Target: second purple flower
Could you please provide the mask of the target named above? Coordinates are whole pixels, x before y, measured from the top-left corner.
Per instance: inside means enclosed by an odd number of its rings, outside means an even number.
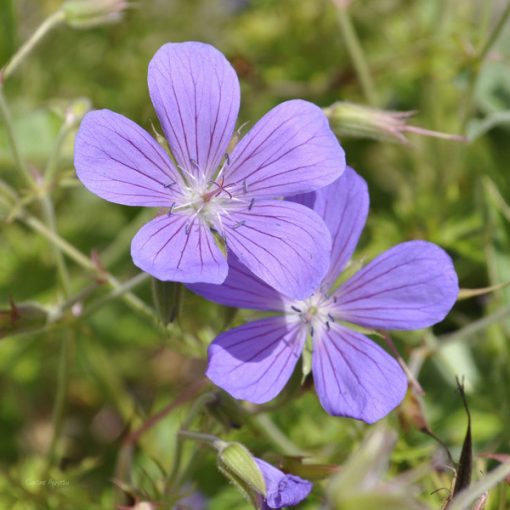
[[[108,110],[93,111],[84,118],[76,139],[75,164],[79,179],[92,192],[109,201],[132,206],[163,207],[169,210],[143,226],[132,241],[131,252],[134,263],[143,270],[163,281],[222,283],[228,274],[227,262],[214,236],[216,232],[241,262],[266,283],[296,300],[308,296],[317,286],[328,270],[331,236],[323,221],[317,213],[297,203],[275,199],[316,190],[336,180],[345,169],[344,153],[320,108],[306,101],[294,100],[282,103],[263,117],[228,155],[227,148],[232,137],[239,109],[240,89],[235,71],[221,53],[207,43],[168,43],[158,50],[149,66],[148,80],[150,95],[173,157],[169,156],[147,132],[125,117]]]

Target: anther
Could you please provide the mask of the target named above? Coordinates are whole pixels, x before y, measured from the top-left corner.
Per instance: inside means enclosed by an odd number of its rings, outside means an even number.
[[[200,170],[200,168],[196,160],[192,159],[190,159],[190,162],[193,167],[195,167],[196,170]]]
[[[325,324],[328,331],[330,331],[330,325],[328,321],[326,321]]]
[[[227,166],[230,165],[230,157],[228,153],[225,153],[224,157],[225,157],[226,164]]]
[[[310,334],[312,338],[314,335],[314,328],[312,327],[310,327]]]
[[[251,210],[254,204],[255,200],[256,199],[252,198],[249,205],[248,210]]]
[[[175,202],[173,202],[170,207],[170,208],[168,212],[168,216],[171,216],[173,209],[175,205]]]
[[[291,305],[291,309],[299,313],[303,312],[302,311],[302,310],[298,308],[293,305]]]
[[[186,224],[185,230],[185,234],[188,235],[190,233],[191,227],[193,225],[189,224],[187,226]]]
[[[327,315],[329,319],[333,322],[335,322],[335,320],[333,316],[329,313]]]
[[[172,179],[171,182],[167,184],[164,184],[163,187],[168,189],[172,187],[175,183],[174,179],[173,181]]]
[[[233,226],[232,229],[235,230],[239,228],[245,224],[246,223],[245,220],[242,220],[240,221]]]
[[[247,182],[245,179],[243,182],[243,190],[246,195],[248,193],[248,189]]]

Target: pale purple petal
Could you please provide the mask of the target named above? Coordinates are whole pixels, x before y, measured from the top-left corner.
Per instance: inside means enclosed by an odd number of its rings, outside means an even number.
[[[301,354],[306,336],[306,329],[299,323],[287,324],[284,317],[269,317],[232,329],[218,336],[208,348],[209,362],[206,374],[214,383],[236,398],[260,404],[269,401],[278,395],[290,377]]]
[[[266,487],[266,492],[265,503],[268,509],[280,509],[289,506],[296,505],[305,499],[312,490],[313,484],[307,480],[305,480],[295,475],[284,473],[270,464],[258,458],[254,458],[263,476]]]
[[[345,157],[344,152],[335,136],[330,129],[328,121],[321,109],[311,103],[301,100],[292,100],[280,104],[267,113],[241,140],[231,154],[230,163],[225,171],[225,180],[234,194],[244,193],[254,197],[269,198],[284,196],[312,191],[332,182],[340,176],[345,168]]]
[[[369,207],[369,196],[366,182],[352,168],[348,167],[343,175],[336,181],[330,185],[315,192],[316,196],[313,208],[324,220],[332,236],[332,244],[330,268],[324,280],[325,287],[330,287],[339,276],[349,261],[356,247],[362,231],[365,225]]]
[[[132,121],[123,116],[108,110],[98,110],[87,113],[82,121],[75,141],[75,165],[78,177],[89,190],[102,198],[112,202],[133,206],[169,207],[180,192],[180,178],[166,153],[148,133]]]
[[[144,271],[163,281],[176,281],[188,283],[200,282],[221,283],[226,278],[228,270],[226,259],[216,245],[213,236],[206,225],[202,223],[199,217],[191,218],[185,215],[173,214],[160,216],[149,222],[140,229],[132,240],[131,253],[134,263]]]
[[[211,301],[227,306],[258,310],[267,311],[276,311],[284,309],[284,299],[279,293],[256,277],[244,266],[239,261],[232,253],[229,253],[228,258],[229,271],[226,280],[220,285],[200,283],[186,285],[190,290]]]
[[[410,241],[396,246],[380,255],[341,286],[335,294],[337,314],[344,320],[371,328],[396,329],[416,329],[430,326],[442,320],[450,310],[456,301],[459,289],[457,276],[451,260],[446,252],[434,244],[424,241]]]
[[[406,393],[407,381],[405,374],[396,361],[379,346],[363,335],[333,323],[328,331],[324,329],[314,340],[314,349],[312,357],[312,369],[316,390],[322,405],[327,412],[334,416],[350,417],[372,423],[382,418],[400,404]]]
[[[201,173],[211,176],[219,164],[225,153],[233,132],[239,108],[240,98],[239,83],[234,69],[220,52],[210,45],[196,42],[167,43],[159,49],[149,64],[148,79],[150,95],[162,127],[177,163],[188,172],[196,174]]]
[[[302,299],[311,295],[319,286],[321,281],[328,269],[331,238],[329,231],[320,217],[313,211],[299,204],[278,200],[259,200],[254,202],[252,208],[233,212],[223,221],[228,247],[235,253],[239,260],[259,278],[286,296],[293,299]]]

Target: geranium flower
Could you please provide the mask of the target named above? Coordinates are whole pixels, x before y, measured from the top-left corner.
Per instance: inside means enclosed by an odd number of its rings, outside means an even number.
[[[331,238],[326,226],[317,214],[299,204],[274,199],[311,191],[331,183],[340,176],[345,167],[344,153],[319,107],[305,101],[295,100],[282,103],[268,113],[244,136],[231,153],[227,154],[239,109],[240,89],[235,71],[221,53],[207,44],[188,42],[166,44],[158,50],[149,65],[148,82],[150,95],[171,151],[171,158],[147,132],[125,117],[107,110],[89,112],[82,122],[76,139],[75,162],[78,177],[90,191],[109,201],[132,206],[163,207],[168,211],[143,226],[132,241],[131,254],[136,265],[160,280],[218,283],[224,282],[228,272],[227,261],[217,243],[218,234],[231,252],[258,277],[287,295],[297,298],[304,298],[316,287],[327,270]]]
[[[330,267],[320,286],[302,300],[295,300],[269,287],[231,256],[229,274],[223,285],[195,284],[188,287],[210,300],[226,305],[281,313],[230,330],[218,336],[210,346],[207,375],[212,381],[235,397],[257,403],[264,403],[278,395],[290,377],[304,348],[307,335],[312,339],[312,370],[316,389],[322,406],[330,415],[350,417],[372,423],[383,417],[402,401],[407,387],[406,377],[396,360],[369,338],[344,323],[351,323],[365,328],[410,330],[430,326],[442,320],[452,307],[458,294],[458,280],[450,258],[440,247],[426,241],[411,241],[400,244],[382,254],[335,289],[334,285],[351,257],[365,223],[369,205],[369,197],[365,181],[349,167],[340,179],[323,189],[293,199],[314,208],[319,213],[329,227],[333,240]]]
[[[262,497],[261,510],[272,509],[279,509],[290,506],[296,505],[305,499],[311,491],[312,487],[312,483],[297,476],[284,473],[270,464],[258,458],[254,458],[263,476],[266,487],[266,494]]]

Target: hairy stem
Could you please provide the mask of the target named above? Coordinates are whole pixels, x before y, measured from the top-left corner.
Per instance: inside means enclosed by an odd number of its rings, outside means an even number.
[[[21,47],[13,56],[3,69],[0,72],[0,85],[9,78],[22,62],[33,50],[44,37],[53,29],[63,22],[65,16],[64,12],[59,10],[54,13],[44,20],[42,24],[39,26],[33,34]]]
[[[16,166],[20,173],[31,190],[35,186],[31,175],[23,159],[16,139],[10,111],[1,86],[0,87],[0,114],[5,126],[8,142],[12,152]]]
[[[351,19],[347,3],[336,1],[335,3],[338,21],[342,35],[362,88],[366,99],[372,106],[377,105],[377,95],[374,83],[361,45]]]

